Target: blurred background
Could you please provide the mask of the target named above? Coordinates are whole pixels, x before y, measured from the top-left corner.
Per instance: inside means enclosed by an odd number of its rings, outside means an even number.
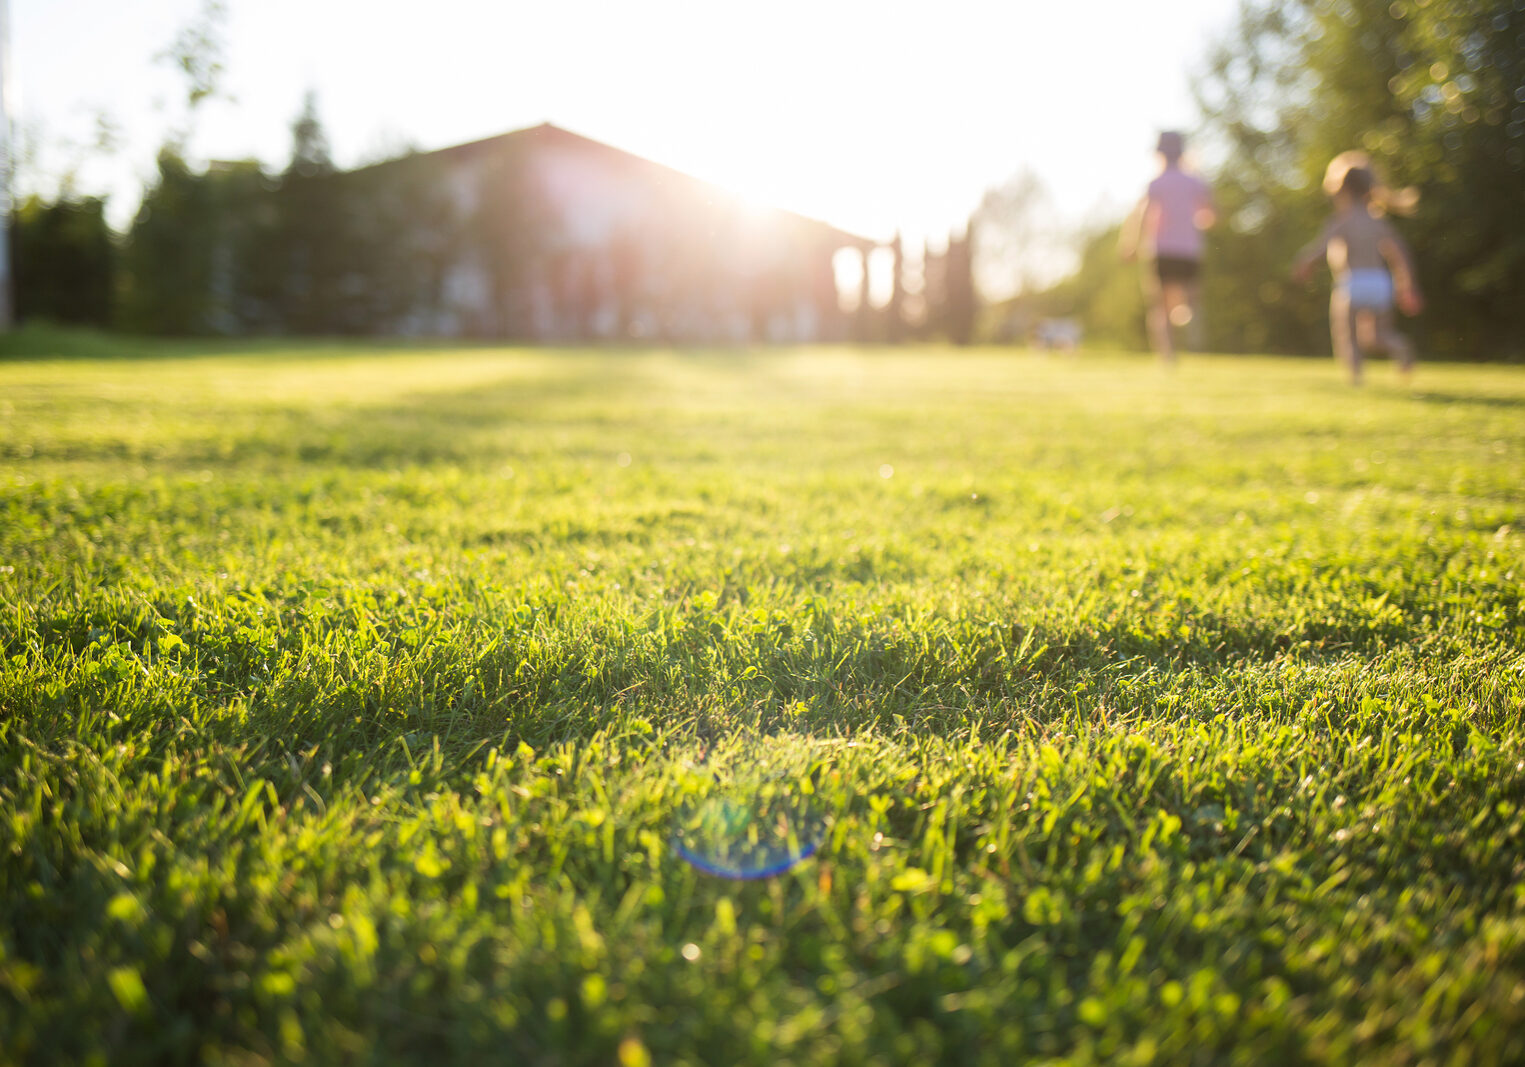
[[[3,85],[10,124],[11,282],[14,319],[161,334],[463,336],[537,341],[714,343],[937,340],[1145,347],[1138,267],[1118,260],[1117,229],[1156,168],[1150,151],[1161,128],[1182,129],[1222,208],[1205,257],[1206,347],[1221,352],[1327,353],[1327,277],[1311,288],[1288,282],[1288,265],[1329,211],[1317,182],[1332,155],[1364,148],[1392,183],[1420,191],[1419,211],[1398,224],[1414,247],[1429,305],[1414,330],[1426,356],[1515,360],[1525,355],[1525,225],[1525,0],[1194,0],[1162,5],[727,3],[400,4],[384,0],[11,0]]]

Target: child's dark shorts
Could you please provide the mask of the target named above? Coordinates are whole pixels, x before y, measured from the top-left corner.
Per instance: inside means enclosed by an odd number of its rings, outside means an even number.
[[[1158,256],[1155,261],[1155,269],[1160,282],[1170,284],[1184,284],[1192,282],[1198,277],[1200,264],[1198,260],[1183,257],[1169,256]]]

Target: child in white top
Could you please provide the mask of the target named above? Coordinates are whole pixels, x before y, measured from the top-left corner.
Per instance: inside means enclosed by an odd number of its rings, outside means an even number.
[[[1143,284],[1148,310],[1147,324],[1152,345],[1166,364],[1174,363],[1175,350],[1170,326],[1188,326],[1191,348],[1200,348],[1201,329],[1200,294],[1200,263],[1204,244],[1202,231],[1214,223],[1215,209],[1211,191],[1202,179],[1181,169],[1185,138],[1179,132],[1162,132],[1157,147],[1162,163],[1160,174],[1151,181],[1143,198],[1123,227],[1119,240],[1122,257],[1129,262],[1141,252],[1151,263],[1144,273]]]
[[[1334,278],[1330,309],[1332,346],[1337,359],[1347,367],[1352,384],[1361,384],[1363,353],[1376,347],[1385,350],[1395,359],[1401,380],[1408,382],[1415,362],[1412,343],[1394,327],[1393,306],[1410,316],[1422,310],[1423,301],[1415,280],[1410,252],[1393,226],[1382,216],[1380,208],[1390,203],[1402,203],[1379,184],[1364,153],[1348,152],[1334,158],[1325,174],[1325,189],[1334,199],[1335,211],[1318,236],[1298,256],[1293,269],[1294,279],[1307,281],[1318,258],[1326,257]]]

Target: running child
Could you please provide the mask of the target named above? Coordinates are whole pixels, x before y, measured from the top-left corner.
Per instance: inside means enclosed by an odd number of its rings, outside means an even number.
[[[1361,384],[1364,354],[1374,349],[1384,350],[1395,360],[1401,381],[1408,383],[1416,360],[1411,342],[1394,327],[1394,306],[1407,315],[1415,315],[1424,307],[1408,247],[1382,212],[1389,206],[1403,206],[1403,200],[1380,185],[1364,153],[1346,152],[1334,158],[1325,174],[1324,189],[1333,198],[1334,212],[1317,238],[1302,250],[1294,263],[1293,278],[1306,283],[1319,257],[1326,257],[1334,280],[1330,306],[1331,337],[1335,358],[1346,367],[1353,385]]]
[[[1157,145],[1162,168],[1123,227],[1120,237],[1120,251],[1125,262],[1141,254],[1148,260],[1142,282],[1147,306],[1147,324],[1151,345],[1166,365],[1173,364],[1176,356],[1171,326],[1186,327],[1189,347],[1200,350],[1202,333],[1200,265],[1204,243],[1202,231],[1214,224],[1216,211],[1211,191],[1205,181],[1181,168],[1186,140],[1179,131],[1161,132]]]

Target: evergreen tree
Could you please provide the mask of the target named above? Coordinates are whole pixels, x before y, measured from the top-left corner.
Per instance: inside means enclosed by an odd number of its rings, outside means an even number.
[[[906,331],[905,310],[905,292],[904,283],[905,269],[903,242],[900,232],[896,230],[890,247],[892,255],[892,273],[890,298],[885,310],[886,326],[886,340],[892,343],[898,343],[904,340]]]
[[[318,117],[315,95],[309,92],[292,127],[292,155],[281,181],[279,201],[279,242],[284,256],[286,279],[281,317],[286,331],[303,334],[336,333],[346,320],[340,300],[346,257],[346,203],[333,172],[327,140]]]
[[[964,234],[950,236],[943,268],[943,325],[948,338],[958,345],[967,345],[973,341],[978,302],[974,284],[972,249],[976,234],[975,222],[972,218]]]
[[[291,159],[286,172],[287,176],[312,177],[332,173],[333,167],[328,139],[317,113],[316,94],[310,90],[304,95],[303,108],[291,127],[293,144]]]
[[[930,240],[923,240],[921,261],[922,271],[922,313],[918,335],[922,340],[941,336],[946,304],[946,252],[935,250]]]

